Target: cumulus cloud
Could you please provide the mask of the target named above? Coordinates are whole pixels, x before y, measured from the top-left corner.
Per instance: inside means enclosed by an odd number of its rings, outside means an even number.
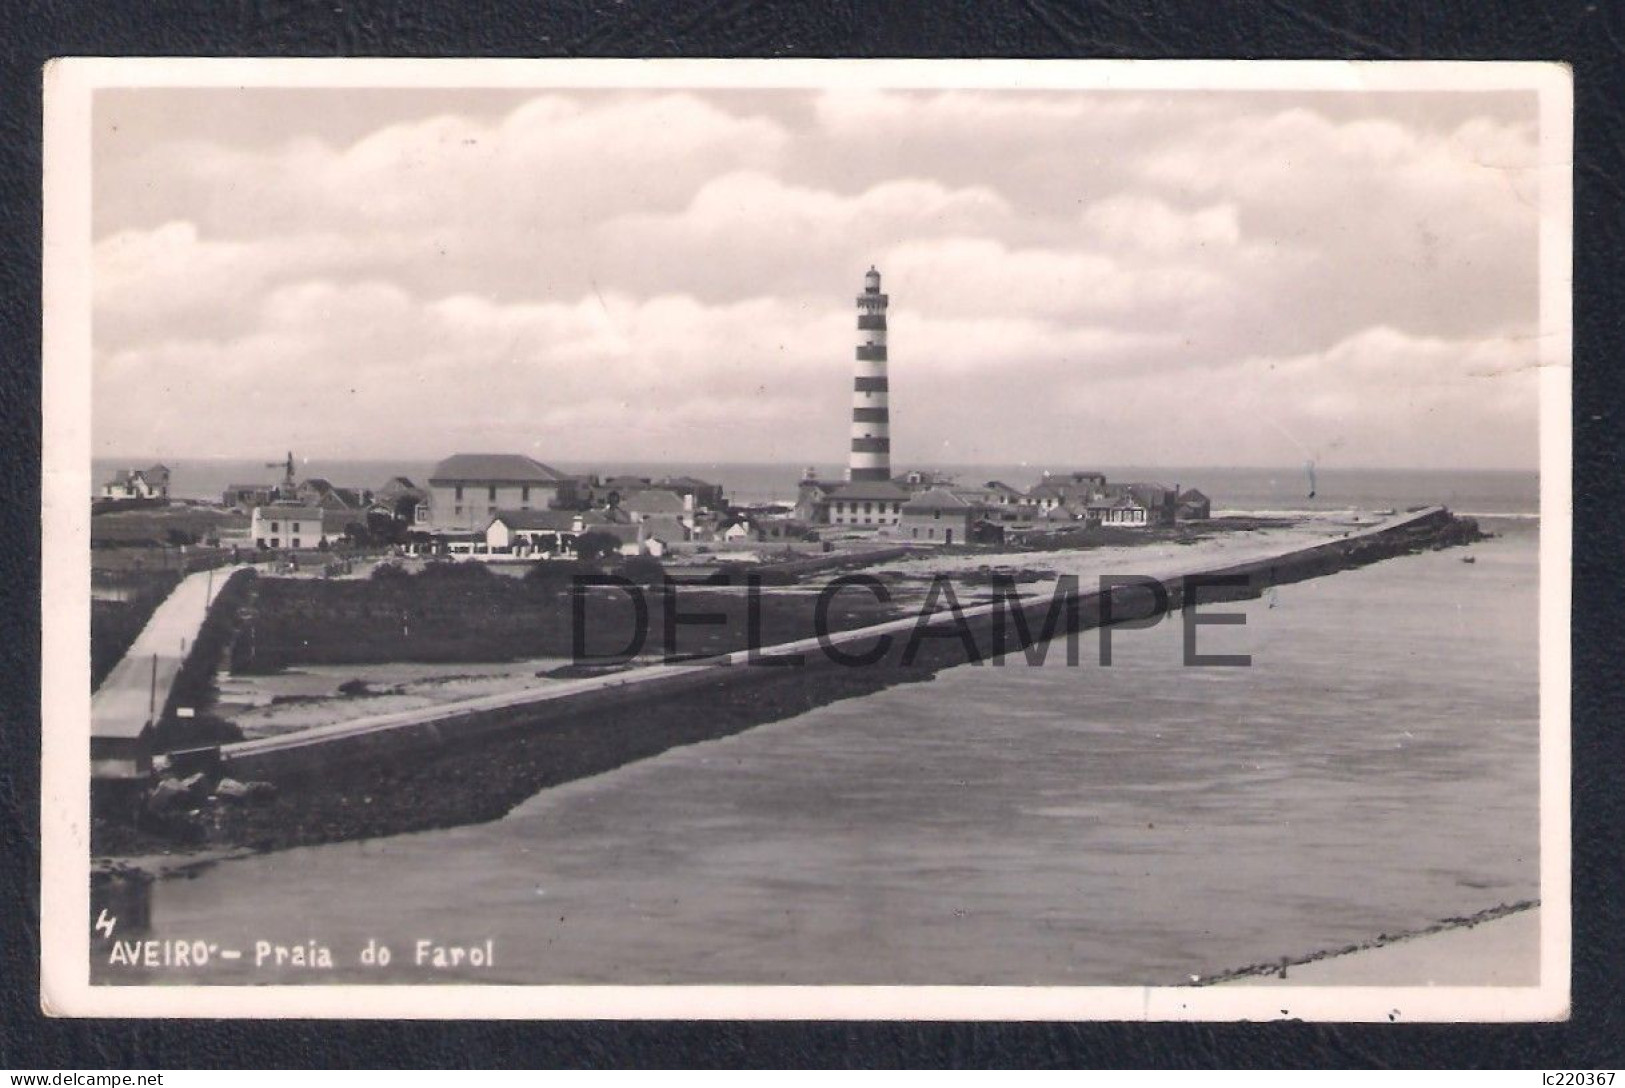
[[[1153,196],[1131,193],[1121,193],[1089,205],[1080,216],[1085,235],[1117,247],[1142,249],[1158,254],[1177,253],[1211,246],[1222,249],[1234,248],[1241,239],[1237,209],[1234,203],[1218,204],[1184,212]]]
[[[100,96],[95,188],[95,443],[101,453],[188,456],[297,445],[323,455],[436,457],[457,448],[515,448],[553,459],[841,459],[854,334],[851,299],[868,264],[880,264],[892,299],[897,460],[1257,463],[1316,455],[1346,464],[1532,464],[1536,236],[1533,110],[1451,96],[1278,97],[1045,93],[578,92],[473,100],[448,92],[368,121],[368,104],[334,97],[332,113],[202,89],[161,101]]]

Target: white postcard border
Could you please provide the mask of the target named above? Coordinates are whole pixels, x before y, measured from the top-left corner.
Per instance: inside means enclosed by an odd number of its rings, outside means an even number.
[[[41,1005],[53,1016],[595,1019],[1135,1020],[1512,1021],[1562,1019],[1568,1014],[1571,951],[1569,746],[1571,517],[1572,75],[1566,65],[1527,62],[843,60],[505,60],[65,58],[45,67],[42,604]],[[449,985],[117,986],[90,984],[88,575],[91,389],[91,108],[97,88],[152,87],[586,88],[761,87],[1368,91],[1401,90],[1533,90],[1540,101],[1540,478],[1541,980],[1533,987],[1416,987],[514,986]]]

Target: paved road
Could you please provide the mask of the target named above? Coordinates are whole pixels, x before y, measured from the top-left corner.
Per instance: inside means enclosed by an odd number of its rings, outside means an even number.
[[[208,603],[238,567],[228,567],[194,574],[185,577],[157,609],[125,655],[91,697],[92,736],[126,738],[138,737],[155,715],[161,712],[177,673],[207,613]]]

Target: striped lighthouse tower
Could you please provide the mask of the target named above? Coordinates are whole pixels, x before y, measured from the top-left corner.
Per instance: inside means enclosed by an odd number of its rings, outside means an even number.
[[[881,276],[872,265],[865,277],[864,291],[857,299],[859,340],[857,348],[848,479],[852,481],[889,481],[891,477],[887,364],[887,316],[888,296],[880,292]]]

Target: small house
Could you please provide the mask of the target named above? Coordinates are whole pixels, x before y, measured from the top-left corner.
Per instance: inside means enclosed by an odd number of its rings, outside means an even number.
[[[989,500],[992,504],[1003,506],[1020,505],[1025,503],[1025,498],[1021,491],[999,480],[991,480],[984,485],[984,490],[989,496]]]
[[[1212,506],[1210,498],[1198,489],[1190,489],[1181,493],[1178,498],[1177,516],[1179,520],[1206,520],[1212,517]]]
[[[690,509],[707,510],[719,510],[725,506],[724,493],[721,485],[690,476],[667,476],[658,480],[655,486],[675,493],[687,501]]]
[[[627,515],[632,524],[658,517],[680,520],[691,527],[695,515],[693,495],[681,496],[675,492],[660,488],[647,488],[621,494],[618,508]]]
[[[925,491],[937,488],[951,488],[955,486],[955,478],[952,474],[937,472],[932,470],[914,469],[893,477],[892,483],[910,491]]]
[[[255,506],[251,514],[249,538],[258,549],[313,549],[318,547],[324,536],[324,512],[316,506],[280,505]]]
[[[112,480],[103,485],[100,497],[107,499],[168,499],[171,471],[161,463],[145,468],[120,469],[116,472]]]
[[[249,511],[258,506],[271,505],[284,497],[278,485],[253,483],[229,484],[222,494],[222,504],[229,507],[235,507],[242,511]]]
[[[653,515],[636,524],[641,531],[641,538],[645,551],[649,554],[658,557],[665,555],[674,544],[685,542],[691,538],[692,532],[680,519]]]
[[[1151,524],[1151,512],[1148,507],[1126,493],[1117,497],[1089,504],[1089,518],[1103,526],[1124,527],[1145,527]]]
[[[755,528],[749,520],[744,518],[736,518],[724,522],[718,525],[715,534],[718,541],[733,544],[754,540],[758,537]]]
[[[293,498],[302,505],[320,507],[327,510],[344,511],[360,511],[372,500],[369,492],[352,488],[337,487],[325,478],[313,477],[302,482],[296,487]]]
[[[798,485],[797,500],[793,510],[794,517],[811,524],[829,524],[831,518],[830,495],[846,485],[840,481],[818,479],[814,474],[815,470],[809,468]]]
[[[485,528],[484,539],[490,554],[507,554],[523,557],[538,557],[572,554],[576,538],[590,528],[582,512],[548,510],[509,510],[497,512]]]
[[[934,488],[911,498],[901,507],[900,532],[905,539],[945,544],[963,544],[973,542],[973,526],[986,519],[987,507],[969,501],[947,489]]]

